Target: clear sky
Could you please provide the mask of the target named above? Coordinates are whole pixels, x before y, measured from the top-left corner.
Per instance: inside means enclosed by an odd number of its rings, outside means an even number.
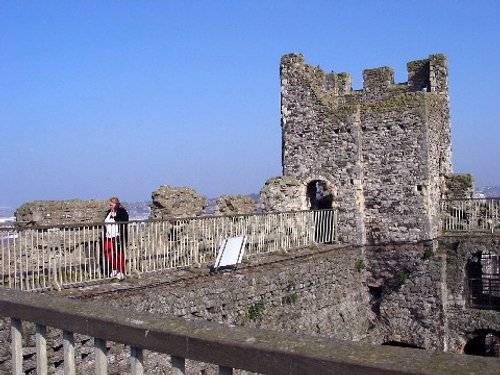
[[[190,187],[209,197],[230,194],[258,193],[268,178],[281,175],[281,147],[279,66],[281,55],[293,52],[303,53],[307,63],[327,71],[350,72],[353,76],[355,90],[361,88],[363,69],[388,66],[395,69],[397,82],[407,82],[406,63],[438,52],[448,56],[453,139],[454,172],[474,173],[477,186],[500,185],[500,0],[319,1],[209,0],[32,1],[0,0],[0,205],[16,208],[24,202],[42,199],[105,199],[115,194],[125,201],[146,201],[161,184]]]

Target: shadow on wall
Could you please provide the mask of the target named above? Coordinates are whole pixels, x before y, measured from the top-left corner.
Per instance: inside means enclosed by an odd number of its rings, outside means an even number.
[[[488,330],[478,330],[474,332],[476,336],[467,342],[464,348],[464,354],[476,355],[481,356],[495,357],[500,358],[500,332]]]
[[[384,343],[381,345],[390,346],[395,346],[400,347],[413,348],[425,350],[425,348],[414,345],[408,343],[396,341],[389,341]]]

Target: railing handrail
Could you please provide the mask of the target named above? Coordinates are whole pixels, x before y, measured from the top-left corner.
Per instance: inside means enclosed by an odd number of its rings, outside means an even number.
[[[483,232],[487,231],[493,233],[500,229],[500,198],[479,198],[445,199],[441,200],[441,208],[440,212],[441,228],[442,232]]]
[[[140,221],[132,221],[113,224],[123,226],[123,241],[119,241],[115,252],[104,252],[105,238],[104,234],[105,222],[20,227],[0,230],[0,285],[28,290],[41,290],[98,281],[112,277],[112,268],[118,268],[116,259],[123,259],[120,273],[128,275],[180,267],[198,266],[215,259],[218,248],[225,238],[246,235],[245,257],[310,245],[314,243],[331,243],[337,241],[337,210],[272,212],[252,215],[212,216],[188,218],[182,217]]]
[[[473,197],[471,198],[442,198],[441,201],[473,201],[482,200],[480,201],[489,200],[500,200],[500,197]]]
[[[160,218],[134,219],[124,222],[116,222],[117,224],[132,223],[146,223],[169,222],[189,220],[199,220],[215,218],[235,218],[255,216],[261,216],[281,214],[295,214],[314,211],[328,211],[335,212],[335,209],[324,209],[320,210],[301,210],[275,211],[263,212],[247,213],[227,215],[222,215],[208,214],[197,216],[172,216]],[[27,225],[31,221],[17,221],[13,222],[10,222],[5,225],[0,226],[0,230],[7,228],[17,230],[17,229],[22,230],[31,229],[35,230],[40,229],[40,230],[61,228],[71,228],[76,227],[76,228],[88,226],[103,226],[105,221],[95,221],[72,223],[37,224],[33,225]]]
[[[436,375],[453,373],[457,375],[477,373],[484,375],[497,374],[499,363],[497,359],[415,349],[373,345],[365,343],[347,341],[242,327],[230,327],[207,321],[190,321],[175,317],[154,315],[150,313],[125,310],[94,302],[73,300],[65,298],[0,288],[0,315],[16,320],[33,322],[40,326],[51,327],[72,333],[79,333],[100,340],[107,340],[128,345],[132,348],[169,354],[176,357],[214,364],[228,368],[236,368],[266,374],[340,374],[367,373],[377,375],[413,374]]]

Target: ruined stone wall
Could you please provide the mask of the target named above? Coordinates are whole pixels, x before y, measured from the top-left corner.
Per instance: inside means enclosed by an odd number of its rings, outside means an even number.
[[[295,253],[293,257],[289,257],[284,254],[262,257],[257,268],[255,263],[250,267],[241,266],[236,273],[220,273],[210,277],[204,276],[190,278],[150,289],[133,290],[122,292],[111,297],[103,295],[92,297],[93,300],[104,300],[108,303],[125,308],[156,313],[173,315],[190,319],[202,319],[224,323],[281,330],[299,331],[307,334],[320,335],[356,340],[365,338],[374,315],[369,306],[368,295],[363,283],[364,275],[358,271],[356,265],[361,256],[360,250],[347,249],[331,247],[320,253],[313,249]],[[194,269],[192,276],[197,274]]]
[[[282,176],[280,177],[273,177],[266,182],[260,193],[260,206],[263,212],[276,212],[299,211],[309,209],[306,196],[306,186],[303,182],[292,176]]]
[[[500,337],[500,311],[476,309],[468,307],[466,301],[467,287],[465,282],[467,261],[477,255],[478,252],[485,252],[500,255],[500,238],[493,235],[473,236],[475,237],[450,238],[440,240],[439,252],[446,254],[446,300],[447,307],[446,316],[446,346],[447,350],[462,353],[466,343],[475,337],[488,331],[496,333],[497,337]]]
[[[420,243],[415,245],[391,245],[382,247],[376,246],[366,248],[365,252],[367,264],[367,284],[372,298],[371,302],[379,323],[383,342],[396,342],[423,348],[445,350],[446,306],[444,299],[445,293],[443,275],[446,259],[442,256],[435,255],[432,251],[433,243]]]
[[[252,214],[256,213],[257,205],[255,200],[249,196],[241,195],[223,195],[217,199],[214,211],[214,215],[229,215],[248,214]]]
[[[59,225],[89,223],[99,223],[103,221],[109,207],[107,201],[92,200],[88,201],[76,199],[72,200],[46,201],[38,201],[28,202],[19,207],[15,213],[16,219],[16,223],[19,227],[42,225]]]
[[[395,85],[393,69],[387,67],[364,70],[363,90],[353,91],[349,74],[325,73],[320,69],[305,65],[303,55],[285,55],[281,61],[281,99],[283,150],[283,175],[296,177],[307,184],[318,179],[327,180],[335,191],[336,203],[339,208],[340,240],[353,243],[377,243],[393,241],[417,241],[434,237],[438,234],[439,200],[442,194],[445,176],[451,173],[451,143],[446,58],[442,55],[431,55],[429,59],[408,63],[409,83]]]
[[[200,195],[193,189],[184,187],[178,188],[174,188],[167,185],[163,185],[152,193],[152,201],[150,219],[163,219],[175,217],[193,217],[203,215],[208,204],[206,197]]]
[[[465,308],[463,297],[463,274],[449,269],[450,265],[460,262],[453,252],[433,251],[437,246],[430,241],[413,244],[358,247],[324,246],[319,249],[307,248],[284,254],[267,255],[243,264],[237,272],[222,273],[207,277],[203,269],[182,272],[184,277],[152,288],[138,288],[113,294],[91,294],[88,298],[128,308],[178,316],[190,319],[204,319],[223,323],[297,332],[379,344],[396,342],[428,349],[462,352],[464,340],[473,337],[474,326],[500,331],[500,314]],[[154,276],[155,282],[160,282],[162,275]],[[473,323],[466,320],[472,316],[476,319]],[[447,245],[439,245],[440,250]]]

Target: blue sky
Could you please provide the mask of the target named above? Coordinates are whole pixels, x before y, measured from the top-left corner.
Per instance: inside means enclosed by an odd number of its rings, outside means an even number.
[[[281,55],[293,52],[303,53],[307,63],[331,71],[352,73],[355,89],[360,89],[363,69],[385,66],[395,68],[397,82],[407,81],[406,63],[438,52],[448,56],[452,122],[454,172],[474,174],[477,186],[500,185],[500,47],[500,1],[442,1],[438,0],[362,1],[216,1],[126,1],[34,1],[0,0],[0,206],[17,207],[26,201],[52,199],[105,199],[116,194],[125,201],[148,200],[159,185],[188,186],[209,197],[259,192],[267,179],[281,174],[281,147],[279,66]]]

